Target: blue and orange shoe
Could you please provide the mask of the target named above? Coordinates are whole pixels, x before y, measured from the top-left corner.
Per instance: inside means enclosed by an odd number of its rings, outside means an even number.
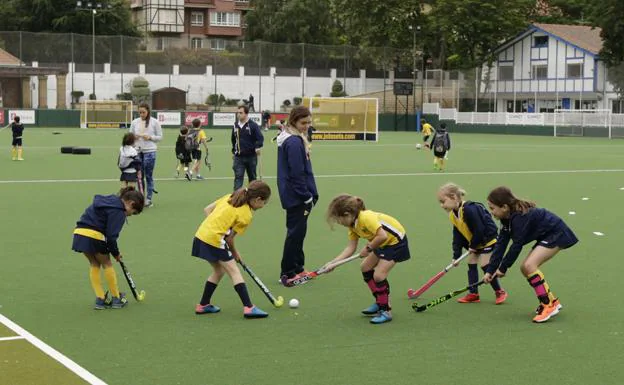
[[[381,311],[377,317],[371,318],[370,323],[375,324],[380,324],[384,323],[389,322],[392,320],[392,316],[390,312],[391,311]]]
[[[251,306],[253,307],[244,307],[244,318],[252,319],[255,318],[264,318],[268,317],[268,313],[267,313],[255,306]]]
[[[221,309],[217,306],[210,304],[205,305],[197,304],[195,310],[195,314],[203,314],[216,313],[220,312]]]
[[[378,316],[380,313],[380,308],[378,304],[376,302],[368,307],[362,310],[361,313],[368,316]]]
[[[120,293],[120,297],[113,297],[112,300],[111,308],[114,309],[120,309],[128,305],[128,301],[125,294],[126,293]]]

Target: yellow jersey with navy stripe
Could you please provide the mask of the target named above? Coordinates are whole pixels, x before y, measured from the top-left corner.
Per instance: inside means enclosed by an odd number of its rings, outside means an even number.
[[[432,134],[433,128],[431,124],[427,123],[424,123],[422,127],[422,134],[425,136],[429,136]]]
[[[454,256],[459,257],[462,247],[467,249],[469,248],[478,250],[493,246],[496,242],[497,232],[497,227],[491,215],[483,205],[479,203],[468,201],[461,203],[458,209],[454,210],[449,213],[449,219],[454,227],[453,235]]]
[[[370,241],[374,238],[380,226],[389,235],[385,242],[378,246],[380,248],[397,244],[405,237],[405,231],[403,226],[394,218],[388,215],[368,210],[361,210],[353,226],[349,227],[348,234],[349,240],[357,240],[360,238],[364,238]]]
[[[215,207],[208,217],[201,223],[195,235],[199,239],[205,243],[217,248],[225,249],[226,246],[225,237],[233,233],[243,234],[252,221],[252,209],[247,203],[239,207],[235,207],[228,203],[231,193],[220,198],[216,202]]]

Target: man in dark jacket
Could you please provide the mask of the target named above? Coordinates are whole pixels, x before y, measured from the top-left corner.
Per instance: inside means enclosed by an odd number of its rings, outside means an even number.
[[[256,174],[256,168],[264,139],[258,124],[248,118],[249,108],[245,105],[238,107],[237,116],[237,120],[234,125],[231,137],[232,144],[233,164],[233,169],[235,174],[234,187],[234,191],[242,187],[245,173],[247,171],[248,181],[250,182],[257,179]]]

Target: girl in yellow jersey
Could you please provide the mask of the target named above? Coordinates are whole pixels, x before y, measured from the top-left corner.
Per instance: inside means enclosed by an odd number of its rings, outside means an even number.
[[[374,324],[381,324],[392,320],[391,309],[389,297],[390,291],[390,286],[386,278],[396,263],[407,261],[410,257],[407,238],[403,226],[394,218],[385,214],[367,210],[361,198],[346,194],[334,198],[328,208],[326,216],[329,224],[337,223],[348,228],[348,245],[340,254],[325,266],[349,257],[355,252],[359,238],[365,238],[368,242],[359,255],[365,260],[361,263],[361,269],[364,280],[375,298],[375,303],[361,312],[368,316],[373,316],[370,322]]]
[[[477,202],[464,201],[466,191],[454,183],[447,183],[439,188],[437,195],[440,206],[449,214],[449,219],[453,226],[453,239],[452,243],[453,253],[453,262],[456,267],[463,249],[467,249],[470,253],[468,257],[468,283],[472,286],[468,294],[457,301],[461,303],[477,303],[481,301],[476,284],[479,280],[478,263],[485,274],[492,252],[496,244],[498,229],[491,215],[483,205]],[[508,294],[501,288],[499,280],[495,278],[490,282],[496,297],[495,303],[498,305],[504,303]]]
[[[219,282],[226,273],[231,279],[235,290],[239,296],[244,307],[243,312],[245,318],[265,318],[268,314],[252,304],[243,277],[236,263],[241,257],[234,244],[234,237],[238,234],[243,234],[252,221],[253,211],[260,209],[265,206],[271,194],[270,187],[262,181],[257,180],[250,183],[247,188],[240,188],[233,193],[224,196],[207,206],[204,210],[207,217],[199,227],[195,235],[192,248],[192,255],[206,260],[211,264],[213,271],[206,281],[202,298],[200,302],[195,309],[196,314],[216,313],[220,311],[219,307],[211,304],[211,298]]]

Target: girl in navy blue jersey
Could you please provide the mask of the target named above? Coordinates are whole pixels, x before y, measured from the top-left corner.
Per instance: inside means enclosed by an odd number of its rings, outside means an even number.
[[[100,310],[110,307],[115,309],[125,307],[127,303],[125,296],[119,292],[116,275],[110,259],[111,253],[118,262],[122,257],[117,244],[117,240],[128,216],[140,214],[144,206],[144,195],[129,186],[120,190],[119,195],[95,195],[93,202],[84,212],[78,221],[74,230],[72,249],[85,255],[90,264],[90,281],[96,296],[94,309]],[[112,306],[107,303],[101,280],[101,272],[102,268],[112,296]]]
[[[545,209],[536,207],[535,203],[520,199],[514,195],[508,187],[500,186],[491,191],[487,198],[490,210],[494,216],[500,220],[502,224],[493,255],[484,278],[484,282],[489,283],[496,277],[503,277],[519,255],[524,245],[531,242],[536,241],[533,247],[521,264],[521,271],[535,291],[540,303],[533,321],[539,323],[547,321],[552,317],[559,313],[562,307],[559,300],[551,292],[542,272],[539,270],[540,266],[556,255],[560,250],[569,248],[577,243],[578,239],[569,227],[556,215]],[[513,242],[506,254],[504,254],[511,239]]]

